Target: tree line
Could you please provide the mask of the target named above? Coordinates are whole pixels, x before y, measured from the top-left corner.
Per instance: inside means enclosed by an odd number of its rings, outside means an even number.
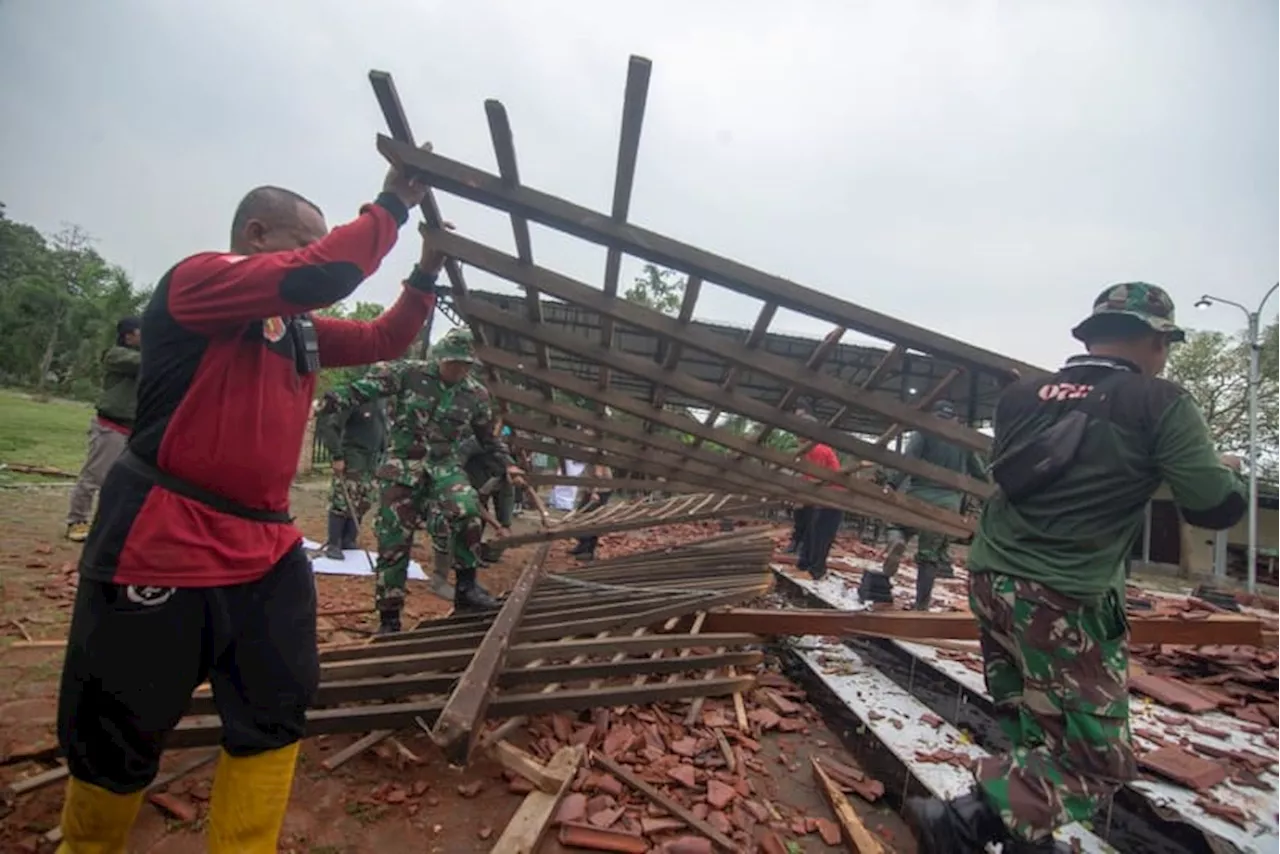
[[[101,379],[101,355],[114,341],[116,321],[123,316],[140,314],[150,296],[150,287],[137,287],[125,270],[102,257],[88,232],[71,224],[48,236],[29,225],[9,218],[0,201],[0,384],[73,399],[93,400]],[[1245,456],[1247,449],[1247,370],[1250,346],[1243,334],[1229,335],[1212,331],[1191,331],[1185,344],[1174,349],[1165,375],[1185,386],[1199,404],[1221,451]],[[1277,323],[1265,326],[1260,354],[1259,417],[1260,466],[1262,475],[1274,481],[1277,467],[1280,401]],[[675,271],[647,264],[624,293],[624,298],[673,316],[679,312],[687,279]],[[384,307],[371,301],[325,308],[326,315],[362,319],[376,317]],[[718,425],[742,437],[754,435],[762,426],[744,417],[726,413]],[[362,369],[325,370],[320,380],[321,391],[357,376]],[[779,450],[793,450],[800,444],[793,435],[776,430],[765,443]],[[657,426],[654,431],[692,444],[693,435]],[[563,395],[564,402],[583,405],[588,402]],[[726,450],[709,441],[705,447]]]

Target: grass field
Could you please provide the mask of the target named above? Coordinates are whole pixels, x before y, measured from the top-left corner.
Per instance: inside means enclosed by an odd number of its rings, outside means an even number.
[[[0,464],[20,463],[53,467],[72,473],[78,473],[86,452],[87,431],[92,409],[88,404],[57,399],[41,402],[28,394],[10,389],[0,389]],[[38,478],[1,472],[1,478],[26,480]],[[48,483],[49,478],[39,478]]]

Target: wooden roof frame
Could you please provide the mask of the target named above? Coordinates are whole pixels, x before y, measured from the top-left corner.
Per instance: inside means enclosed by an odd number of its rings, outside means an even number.
[[[607,215],[521,185],[509,119],[499,100],[484,102],[499,175],[415,147],[391,75],[374,71],[369,75],[392,136],[378,136],[378,149],[391,163],[424,179],[434,188],[509,214],[517,255],[513,255],[444,229],[433,193],[421,205],[433,238],[450,259],[446,267],[454,306],[473,331],[491,390],[511,427],[558,441],[561,448],[577,448],[578,459],[624,459],[630,471],[763,498],[815,501],[895,522],[961,536],[972,530],[971,522],[958,514],[883,490],[853,470],[830,472],[765,445],[767,433],[784,429],[811,444],[823,442],[856,458],[949,486],[979,498],[991,494],[989,483],[903,455],[888,446],[901,430],[920,430],[974,451],[986,451],[990,438],[966,425],[933,417],[928,406],[964,370],[1008,380],[1045,373],[1040,369],[740,264],[627,222],[651,69],[651,61],[634,55],[629,62],[612,206]],[[820,372],[821,363],[849,329],[892,343],[873,377],[910,351],[922,352],[959,366],[914,404],[872,390],[872,377],[856,385]],[[607,248],[603,287],[597,288],[535,264],[529,227],[531,221]],[[618,297],[622,254],[626,253],[688,276],[680,311],[675,318]],[[711,334],[691,322],[703,282],[710,282],[763,302],[756,323],[742,341]],[[759,346],[780,307],[835,325],[807,360],[792,360],[761,351]],[[523,287],[523,311],[510,311],[471,296],[461,272],[465,263]],[[543,295],[595,312],[601,320],[599,343],[543,323]],[[617,351],[613,341],[619,324],[658,336],[661,356],[650,361]],[[680,354],[688,349],[708,353],[730,365],[719,384],[680,373]],[[872,442],[834,428],[845,412],[870,411],[892,425]],[[742,369],[765,374],[788,388],[779,401],[765,401],[734,390]],[[595,383],[552,368],[549,354],[552,348],[598,365]],[[836,416],[824,422],[804,418],[789,410],[799,395],[834,403]],[[737,413],[764,425],[757,437],[743,437],[715,425],[721,413]],[[668,392],[704,401],[709,414],[701,421],[663,407]],[[487,328],[532,341],[534,359],[493,346]],[[639,398],[610,387],[614,371],[646,380],[651,393]],[[590,401],[589,409],[557,402],[553,387]],[[655,432],[658,425],[688,435],[690,443]],[[606,416],[609,408],[630,414],[639,423]],[[594,427],[595,437],[557,422]],[[703,446],[710,441],[733,452],[725,455]]]

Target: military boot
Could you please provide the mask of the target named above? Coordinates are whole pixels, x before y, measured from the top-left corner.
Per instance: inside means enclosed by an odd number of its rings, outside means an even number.
[[[334,560],[344,560],[343,545],[343,537],[345,524],[348,520],[347,515],[330,512],[328,519],[327,538],[322,551],[324,557]]]
[[[894,601],[892,584],[888,576],[882,573],[868,570],[863,572],[858,591],[859,600],[865,604],[891,603]]]
[[[430,580],[431,590],[437,596],[447,601],[455,599],[455,588],[449,581],[449,574],[451,567],[451,556],[446,552],[433,551],[433,559],[434,563],[433,570]]]
[[[931,605],[934,583],[937,576],[937,565],[931,562],[920,562],[917,567],[916,596],[914,607],[915,611],[927,611]]]
[[[380,623],[375,635],[381,636],[400,633],[402,629],[401,618],[401,612],[398,610],[384,610],[379,612]]]
[[[455,611],[493,610],[499,608],[499,603],[486,591],[479,585],[476,579],[476,570],[457,567],[455,570],[457,581],[454,603]]]
[[[501,561],[504,549],[496,548],[488,542],[480,544],[478,555],[481,561],[487,564],[494,564]]]
[[[1007,851],[1010,838],[1001,818],[994,809],[976,790],[949,801],[933,798],[909,798],[903,808],[903,817],[915,837],[919,854],[958,854],[962,852],[983,852],[989,843],[1003,843],[1002,851]]]

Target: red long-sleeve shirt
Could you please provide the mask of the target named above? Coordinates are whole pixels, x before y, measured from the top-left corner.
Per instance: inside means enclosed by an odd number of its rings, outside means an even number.
[[[377,267],[394,244],[408,212],[398,198],[384,193],[354,220],[301,250],[244,256],[204,252],[181,261],[162,278],[144,314],[138,412],[128,449],[137,458],[180,480],[254,510],[287,511],[317,376],[299,371],[288,320],[344,298]],[[101,507],[81,560],[81,572],[88,577],[120,583],[169,587],[204,587],[237,584],[261,578],[302,536],[293,524],[263,522],[230,515],[156,485],[118,464],[103,487]],[[392,307],[372,323],[313,317],[322,367],[346,366],[400,358],[434,307],[434,294],[406,288]]]

